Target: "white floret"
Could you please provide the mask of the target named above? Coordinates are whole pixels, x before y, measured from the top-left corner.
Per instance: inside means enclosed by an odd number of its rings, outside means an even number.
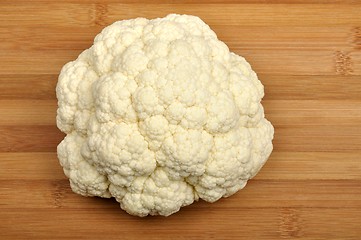
[[[95,167],[83,158],[81,154],[81,147],[84,143],[85,139],[78,134],[74,133],[68,134],[62,142],[58,146],[57,150],[60,163],[64,170],[65,175],[69,178],[72,190],[77,193],[86,196],[93,196],[110,197],[108,189],[109,183],[106,176],[102,174],[100,174],[96,167]]]

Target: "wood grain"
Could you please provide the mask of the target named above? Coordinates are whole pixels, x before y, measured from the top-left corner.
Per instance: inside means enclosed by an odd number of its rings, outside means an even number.
[[[101,238],[124,239],[359,239],[361,235],[361,79],[361,3],[356,0],[294,0],[244,0],[181,0],[177,1],[151,0],[65,0],[60,2],[52,0],[17,1],[0,0],[0,230],[0,239],[47,239],[76,238],[97,239]],[[86,198],[73,194],[57,160],[56,146],[65,136],[55,126],[56,106],[55,88],[59,71],[65,63],[76,58],[79,53],[91,45],[95,35],[105,26],[115,21],[140,16],[149,18],[160,17],[172,12],[198,15],[209,24],[221,40],[227,43],[231,50],[247,58],[265,86],[266,95],[263,101],[266,115],[275,126],[274,152],[260,173],[241,191],[233,196],[211,204],[200,201],[167,218],[159,217],[138,218],[130,216],[119,209],[119,204],[111,199]]]

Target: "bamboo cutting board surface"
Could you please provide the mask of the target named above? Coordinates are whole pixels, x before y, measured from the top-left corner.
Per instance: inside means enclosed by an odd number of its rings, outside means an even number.
[[[108,238],[125,239],[274,239],[290,238],[311,239],[360,239],[361,235],[361,32],[361,6],[359,1],[321,0],[315,5],[309,0],[248,0],[241,3],[235,0],[222,0],[198,1],[130,0],[118,1],[74,0],[54,1],[50,0],[18,1],[0,0],[0,239]],[[76,58],[79,53],[90,46],[95,35],[105,26],[117,20],[141,16],[149,18],[162,17],[172,12],[199,15],[234,52],[246,57],[265,86],[266,95],[263,102],[267,117],[275,126],[274,152],[260,173],[241,191],[229,198],[210,204],[202,201],[185,208],[168,218],[160,217],[139,218],[130,216],[121,210],[115,200],[82,197],[71,192],[68,181],[64,175],[56,157],[56,146],[64,136],[55,126],[56,107],[55,88],[58,74],[63,64]]]

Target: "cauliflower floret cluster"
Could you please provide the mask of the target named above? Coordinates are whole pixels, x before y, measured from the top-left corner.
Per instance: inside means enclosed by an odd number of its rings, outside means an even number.
[[[151,20],[140,18],[115,22],[96,36],[93,46],[81,53],[76,60],[68,63],[62,68],[56,89],[58,101],[57,127],[67,135],[57,148],[58,157],[65,174],[69,179],[73,191],[84,196],[114,197],[129,214],[140,216],[153,215],[169,215],[200,198],[209,202],[230,196],[245,186],[246,182],[260,170],[272,151],[273,126],[264,117],[264,112],[260,102],[264,94],[263,86],[244,58],[233,53],[202,20],[194,16],[172,14],[165,17]]]

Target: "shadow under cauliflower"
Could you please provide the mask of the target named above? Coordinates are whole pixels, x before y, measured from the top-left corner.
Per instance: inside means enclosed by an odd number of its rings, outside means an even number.
[[[231,52],[228,48],[204,22],[195,16],[170,14],[166,17],[151,20],[140,18],[116,22],[106,28],[96,36],[93,46],[86,50],[74,61],[68,63],[62,68],[56,90],[58,100],[57,127],[67,135],[57,148],[59,160],[74,192],[86,196],[114,197],[128,213],[139,216],[154,215],[170,215],[200,198],[210,203],[233,194],[245,186],[247,181],[259,171],[272,151],[273,126],[265,119],[261,100],[264,94],[263,86],[245,59]]]

